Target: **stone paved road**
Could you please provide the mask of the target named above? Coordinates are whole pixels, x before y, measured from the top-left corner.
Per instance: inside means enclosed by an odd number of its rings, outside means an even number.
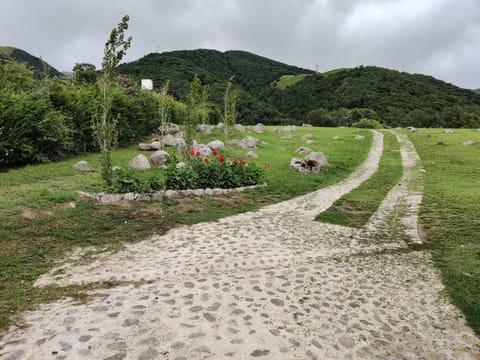
[[[439,275],[427,252],[409,250],[406,241],[418,241],[416,230],[416,212],[421,199],[421,174],[415,149],[405,136],[398,135],[405,172],[400,183],[389,194],[367,226],[359,230],[314,222],[313,218],[341,196],[356,187],[376,170],[383,146],[382,134],[376,133],[370,154],[364,164],[344,182],[316,192],[252,212],[234,216],[215,222],[174,229],[165,235],[129,245],[121,252],[104,256],[89,264],[63,266],[61,278],[53,271],[37,280],[37,287],[55,283],[61,285],[107,281],[126,281],[125,285],[105,290],[95,290],[94,294],[102,294],[87,304],[76,304],[69,299],[42,306],[40,310],[24,314],[28,328],[12,328],[0,342],[0,359],[176,359],[396,359],[480,359],[480,341],[466,325],[462,315],[445,297]]]

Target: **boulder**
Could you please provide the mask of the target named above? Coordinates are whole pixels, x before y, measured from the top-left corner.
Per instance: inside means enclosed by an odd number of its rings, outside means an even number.
[[[211,135],[212,126],[210,125],[204,124],[200,124],[199,126],[198,124],[196,131],[198,132],[205,133],[209,132]]]
[[[244,126],[240,124],[235,124],[234,129],[239,132],[244,133],[246,130]]]
[[[475,142],[471,140],[466,140],[468,141],[464,141],[462,144],[462,145],[469,146],[474,144]]]
[[[130,160],[128,164],[131,168],[139,170],[147,170],[151,168],[150,164],[147,158],[142,154],[141,154]]]
[[[224,124],[225,123],[221,122],[217,124],[217,129],[222,130],[224,129]]]
[[[290,126],[285,126],[279,131],[288,132],[296,132],[297,130],[295,125],[288,125]]]
[[[179,126],[173,123],[167,122],[169,123],[164,124],[163,129],[163,133],[164,135],[171,134],[176,134],[180,132],[181,130]],[[159,129],[161,133],[161,128],[159,128]]]
[[[355,140],[357,140],[361,141],[365,140],[365,136],[359,135],[355,135]]]
[[[295,149],[295,153],[302,154],[307,154],[313,151],[310,148],[306,147],[299,147],[296,151]]]
[[[312,152],[303,159],[292,158],[290,163],[290,167],[302,173],[319,173],[322,167],[328,165],[328,161],[325,156],[322,152]]]
[[[229,146],[230,145],[237,146],[240,142],[240,140],[238,139],[232,139],[228,141]]]
[[[238,142],[237,146],[242,149],[255,149],[259,140],[250,136],[247,137],[243,139]]]
[[[452,134],[455,132],[451,129],[445,129],[444,132],[446,134]]]
[[[287,141],[293,140],[293,136],[289,134],[290,135],[288,135],[283,136],[279,139]]]
[[[170,134],[168,134],[163,137],[163,145],[166,147],[176,147],[177,145],[177,138]]]
[[[138,149],[141,151],[148,151],[152,150],[151,145],[152,144],[143,143],[139,143],[138,145]]]
[[[154,165],[166,165],[168,159],[170,155],[169,154],[169,153],[163,150],[156,150],[151,156],[151,160]]]
[[[177,148],[177,152],[179,153],[183,153],[186,149],[186,142],[184,138],[182,137],[176,137]]]
[[[306,161],[309,161],[317,163],[319,167],[323,167],[328,165],[328,161],[326,157],[323,152],[310,152],[305,158]]]
[[[151,150],[160,150],[161,148],[161,142],[157,140],[155,140],[151,142],[150,146]]]
[[[242,156],[243,157],[247,158],[250,157],[254,158],[258,158],[258,155],[253,151],[248,151],[247,153]]]
[[[83,161],[79,161],[73,165],[72,164],[72,169],[77,171],[86,172],[90,172],[94,171],[91,165],[87,162],[82,160]]]
[[[302,140],[306,141],[309,140],[313,140],[313,135],[311,134],[307,134],[303,136],[302,139]]]
[[[331,138],[334,140],[338,140],[341,138],[339,136],[335,136]]]
[[[307,144],[309,145],[314,144],[314,141],[312,140],[307,140],[306,143]]]
[[[259,134],[263,134],[265,131],[265,126],[263,124],[259,123],[253,128],[253,130],[254,132]]]
[[[204,144],[200,144],[194,143],[193,149],[197,152],[197,151],[201,153],[201,155],[206,156],[208,156],[212,154],[212,149],[208,146]]]
[[[223,142],[219,140],[216,140],[209,142],[207,145],[211,150],[216,151],[224,149],[225,146]]]

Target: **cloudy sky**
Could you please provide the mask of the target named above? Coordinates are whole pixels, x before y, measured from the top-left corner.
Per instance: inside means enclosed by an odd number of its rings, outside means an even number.
[[[70,70],[76,62],[88,62],[100,66],[104,45],[112,29],[126,13],[131,17],[128,33],[134,38],[125,60],[131,61],[149,53],[185,49],[209,48],[221,50],[237,49],[251,52],[293,65],[324,71],[340,67],[354,67],[360,65],[375,65],[415,73],[424,73],[466,88],[480,88],[480,0],[41,0],[0,0],[0,45],[18,47],[42,58],[61,71]]]

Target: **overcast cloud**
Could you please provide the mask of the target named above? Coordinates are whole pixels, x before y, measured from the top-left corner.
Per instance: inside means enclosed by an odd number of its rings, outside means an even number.
[[[126,60],[131,61],[149,53],[185,49],[210,48],[222,51],[232,49],[248,51],[293,65],[314,69],[317,65],[320,72],[340,67],[354,67],[360,65],[375,65],[415,73],[424,73],[466,88],[480,88],[480,0],[83,0],[0,0],[0,45],[18,47],[40,57],[61,71],[70,70],[76,62],[88,62],[100,66],[104,45],[111,30],[125,14],[130,15],[130,27],[127,34],[134,36]]]

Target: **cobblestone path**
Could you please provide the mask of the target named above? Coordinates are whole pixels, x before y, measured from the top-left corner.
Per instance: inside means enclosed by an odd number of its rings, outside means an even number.
[[[383,147],[383,135],[375,133],[372,148],[365,163],[345,181],[321,190],[253,212],[233,216],[214,222],[173,229],[165,235],[129,245],[121,252],[103,255],[92,263],[62,266],[61,276],[56,268],[38,280],[36,286],[82,284],[106,281],[122,281],[123,285],[109,289],[92,291],[97,297],[86,304],[76,304],[70,298],[44,305],[39,310],[25,314],[26,327],[12,328],[0,342],[0,359],[95,359],[108,360],[135,359],[339,359],[480,359],[480,341],[466,325],[463,316],[446,298],[440,276],[427,252],[411,250],[406,243],[419,241],[416,230],[416,215],[421,198],[421,172],[416,151],[406,136],[396,134],[401,146],[404,174],[399,184],[388,195],[367,226],[361,229],[352,229],[312,221],[318,213],[327,209],[334,201],[360,184],[376,171]]]

